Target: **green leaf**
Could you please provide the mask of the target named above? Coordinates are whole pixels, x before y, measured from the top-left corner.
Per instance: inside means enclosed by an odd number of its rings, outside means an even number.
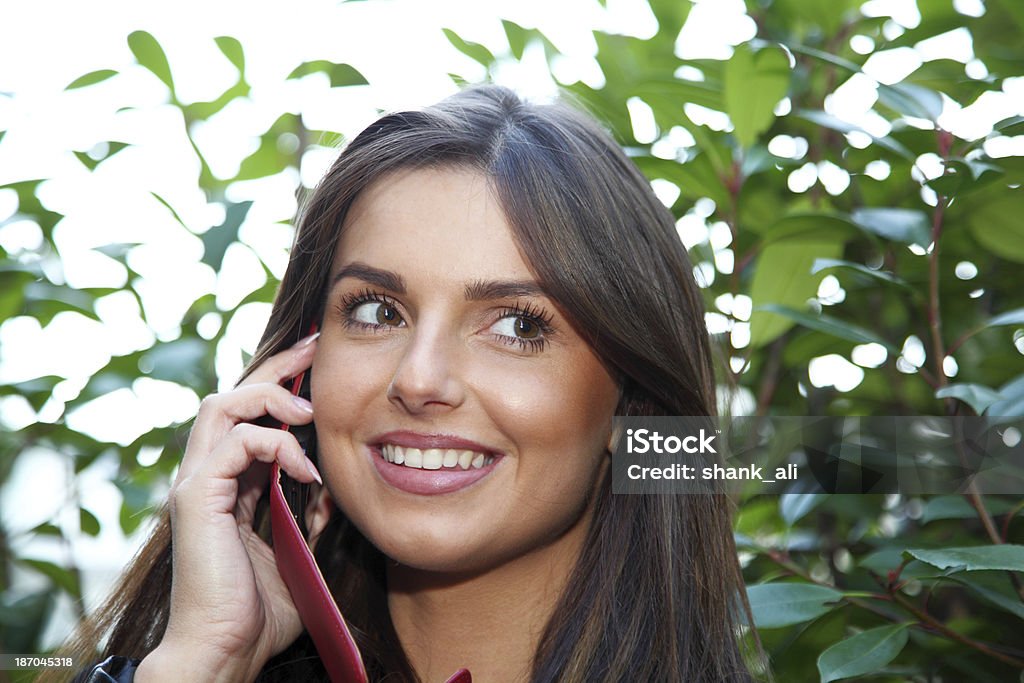
[[[87,535],[95,537],[100,533],[101,527],[98,518],[91,512],[84,508],[80,508],[80,530]]]
[[[654,38],[650,39],[652,51],[666,49],[671,51],[676,39],[685,23],[691,9],[691,4],[672,0],[650,0],[649,4],[652,12],[657,20],[658,26],[658,32]]]
[[[941,569],[956,568],[956,571],[999,570],[1024,571],[1024,545],[1001,544],[997,545],[934,549],[910,549],[906,551],[917,559]]]
[[[935,397],[940,399],[945,398],[954,398],[962,401],[968,405],[979,415],[983,414],[988,407],[994,403],[1005,398],[1000,394],[989,387],[972,383],[957,383],[941,388],[935,392]]]
[[[907,624],[895,624],[867,630],[833,645],[824,651],[818,658],[818,668],[822,683],[873,673],[885,667],[902,651],[908,640]]]
[[[929,120],[935,122],[942,112],[942,96],[937,92],[919,85],[904,82],[893,85],[879,85],[878,91],[879,101],[896,111],[907,116]]]
[[[899,567],[903,559],[902,552],[902,548],[881,548],[862,557],[858,560],[858,566],[875,572],[879,574],[884,574]]]
[[[890,136],[876,137],[859,127],[842,120],[823,111],[803,109],[796,112],[796,116],[816,124],[844,133],[856,131],[869,136],[874,144],[890,151],[905,159],[912,161],[916,158],[910,150]]]
[[[632,93],[641,98],[650,105],[655,112],[656,119],[660,118],[659,125],[667,129],[674,125],[682,125],[692,132],[694,128],[703,128],[689,123],[681,115],[680,102],[691,102],[718,111],[725,109],[721,84],[662,78],[654,78],[631,87]],[[697,147],[706,151],[705,147],[698,142]]]
[[[518,24],[508,20],[502,19],[501,22],[512,53],[517,60],[521,60],[523,56],[527,42],[528,34],[526,30]]]
[[[144,355],[139,364],[147,370],[146,374],[150,377],[194,387],[198,385],[199,379],[196,375],[207,369],[207,356],[210,351],[209,345],[201,339],[185,337],[157,345]]]
[[[93,305],[97,296],[86,290],[78,290],[65,285],[55,285],[46,280],[40,280],[26,285],[24,289],[26,312],[40,320],[41,324],[46,325],[58,312],[73,311],[98,321]]]
[[[367,79],[354,67],[348,64],[336,64],[330,71],[330,81],[331,87],[342,87],[362,85],[368,85]]]
[[[304,62],[289,74],[288,79],[298,79],[313,73],[326,73],[329,77],[331,87],[342,87],[368,84],[368,82],[360,72],[349,64],[332,62],[324,60],[319,60],[311,62]]]
[[[791,526],[797,521],[803,517],[821,503],[827,498],[827,494],[803,493],[787,493],[779,496],[779,512],[782,517],[788,526]]]
[[[927,524],[933,521],[949,519],[972,519],[977,517],[977,510],[961,495],[947,495],[933,498],[928,500],[923,509],[921,519],[921,524]],[[1014,507],[1010,502],[999,498],[985,497],[985,507],[991,515],[1003,515]]]
[[[261,137],[259,148],[243,160],[234,180],[249,179],[263,177],[281,172],[290,165],[298,166],[301,149],[282,148],[280,144],[283,134],[297,137],[302,135],[303,127],[301,119],[298,115],[287,113],[279,117]],[[329,141],[323,140],[324,146],[329,146]]]
[[[854,211],[852,215],[853,220],[861,229],[887,239],[907,244],[916,244],[926,247],[931,243],[931,235],[930,226],[927,216],[921,211],[899,208],[862,208]]]
[[[986,323],[985,327],[1024,325],[1024,308],[1020,308],[1000,314],[995,316]]]
[[[1017,115],[1004,119],[994,124],[993,129],[1006,136],[1014,136],[1024,134],[1024,116]]]
[[[999,393],[1007,398],[996,403],[990,406],[988,416],[1024,417],[1024,376],[1018,376],[998,388]]]
[[[219,271],[226,251],[229,245],[237,239],[238,231],[246,216],[253,202],[248,200],[240,203],[228,205],[224,222],[220,225],[212,228],[201,235],[205,250],[201,261]]]
[[[478,43],[464,40],[452,30],[444,27],[442,30],[449,41],[455,48],[475,61],[488,68],[496,61],[494,55],[484,46]]]
[[[756,141],[759,135],[769,128],[775,118],[774,108],[786,94],[789,87],[790,71],[788,58],[782,50],[777,48],[765,48],[755,52],[747,44],[737,47],[725,68],[724,82],[725,108],[734,126],[736,139],[743,147],[748,148]]]
[[[824,604],[837,601],[842,598],[842,593],[831,588],[805,583],[767,583],[747,587],[747,594],[756,628],[778,628],[808,621],[832,610],[835,606]]]
[[[810,274],[811,266],[817,258],[836,258],[842,253],[842,241],[823,237],[819,242],[793,238],[770,243],[760,252],[751,285],[750,294],[754,308],[751,318],[751,347],[757,348],[770,342],[788,330],[795,323],[792,319],[764,309],[769,304],[786,307],[802,307],[808,299],[816,294],[821,276]]]
[[[795,53],[805,55],[845,70],[851,73],[860,73],[861,69],[859,65],[855,63],[827,52],[795,43],[788,43],[786,48]],[[766,44],[766,41],[756,39],[750,42],[753,44]]]
[[[769,243],[781,240],[798,239],[813,241],[821,241],[834,240],[840,243],[860,234],[856,226],[846,215],[836,212],[801,212],[787,214],[769,226],[765,232],[765,242]]]
[[[833,336],[862,344],[867,343],[875,343],[885,346],[890,353],[899,354],[899,349],[882,338],[863,328],[824,314],[812,315],[784,306],[772,304],[766,304],[756,309],[779,314],[805,327]]]
[[[170,203],[158,194],[151,191],[150,194],[162,204],[171,214],[177,223],[188,230],[188,226],[182,220],[177,212]]]
[[[60,537],[64,535],[61,529],[52,523],[47,522],[38,525],[30,530],[29,534],[34,535],[53,536]]]
[[[172,75],[165,53],[157,40],[149,32],[138,30],[128,35],[128,45],[139,64],[145,67],[160,79],[169,88],[173,97],[175,90]]]
[[[872,280],[888,284],[894,284],[904,288],[909,288],[909,285],[902,279],[886,271],[872,269],[862,264],[838,259],[822,259],[820,258],[815,260],[811,270],[812,274],[816,274],[823,271],[839,268],[847,269],[851,270]]]
[[[113,156],[128,146],[129,143],[114,141],[103,141],[87,152],[72,151],[74,154],[85,167],[92,171],[101,162]]]
[[[982,93],[989,89],[991,83],[981,79],[976,80],[966,77],[963,63],[947,58],[928,60],[905,78],[904,82],[912,83],[946,95],[957,102],[964,103],[972,102]]]
[[[48,561],[29,558],[18,558],[17,562],[34,570],[50,579],[54,584],[75,598],[81,598],[81,591],[78,577],[70,570]]]
[[[996,196],[989,199],[989,193],[985,193],[986,199],[972,204],[972,209],[967,216],[968,225],[972,235],[986,249],[997,256],[1019,263],[1024,263],[1024,221],[1019,220],[1024,206],[1024,195],[1019,188],[1003,190]],[[976,198],[983,195],[972,195]]]
[[[972,160],[952,159],[946,165],[945,173],[927,183],[937,194],[947,197],[963,195],[982,188],[997,179],[1005,175],[1005,171],[1000,167],[994,164]]]
[[[826,36],[834,36],[845,22],[849,21],[851,5],[855,7],[862,3],[852,0],[833,0],[824,3],[819,0],[774,0],[771,13],[780,15],[787,26],[793,26],[798,32],[801,26],[809,28],[819,35]]]
[[[229,36],[220,36],[214,38],[215,43],[228,60],[237,68],[240,74],[244,74],[245,64],[244,50],[241,44],[236,38]]]
[[[1024,620],[1024,605],[1013,589],[1006,574],[981,572],[968,575],[943,577],[968,587],[990,603],[1013,614],[1019,618]]]
[[[137,362],[131,375],[102,370],[92,375],[80,395],[66,405],[69,409],[85,403],[98,397],[122,388],[130,388],[138,371]]]
[[[678,186],[683,196],[694,200],[703,197],[711,198],[721,206],[728,201],[728,194],[708,155],[701,153],[684,163],[652,157],[638,157],[633,160],[649,178],[661,178],[669,181]]]
[[[84,87],[96,84],[106,80],[118,74],[116,70],[104,69],[91,72],[79,77],[66,86],[64,90],[70,90]]]
[[[148,517],[147,508],[149,501],[149,488],[129,481],[115,480],[115,484],[122,493],[122,502],[119,513],[119,523],[124,534],[128,535],[134,532]]]
[[[18,394],[26,398],[35,411],[39,411],[50,397],[55,386],[62,378],[52,375],[48,375],[12,384],[11,386],[15,388]]]
[[[5,591],[0,602],[0,632],[4,637],[4,652],[39,652],[42,633],[53,615],[57,592],[50,587],[39,592],[29,594],[13,599],[12,591]],[[13,675],[12,680],[22,680]]]

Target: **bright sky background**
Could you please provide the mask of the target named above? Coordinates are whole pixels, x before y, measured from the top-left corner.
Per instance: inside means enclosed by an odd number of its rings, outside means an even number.
[[[55,232],[67,283],[75,287],[123,287],[127,274],[123,267],[92,249],[111,242],[146,242],[130,254],[131,266],[145,277],[139,288],[150,324],[146,325],[131,294],[114,294],[100,301],[100,323],[72,313],[61,314],[43,331],[34,319],[22,317],[0,323],[0,381],[11,382],[52,374],[66,377],[39,416],[19,397],[0,400],[0,426],[10,429],[61,417],[64,405],[110,357],[149,347],[157,339],[176,339],[180,315],[201,293],[216,292],[219,307],[229,310],[264,281],[260,260],[280,277],[292,233],[281,223],[293,215],[295,182],[313,185],[332,158],[331,150],[310,149],[299,172],[236,184],[229,199],[256,201],[219,276],[197,260],[202,248],[197,234],[220,222],[224,214],[195,190],[198,166],[161,82],[134,61],[125,39],[136,28],[151,32],[166,50],[181,101],[210,101],[235,82],[236,71],[213,44],[214,36],[233,35],[244,45],[251,95],[198,126],[194,136],[216,176],[230,177],[281,111],[301,112],[307,127],[355,134],[382,111],[424,106],[455,91],[449,71],[475,81],[484,75],[483,68],[451,47],[440,28],[448,28],[499,53],[508,49],[499,18],[541,29],[565,55],[553,67],[559,80],[601,86],[591,31],[595,28],[649,38],[658,26],[642,0],[608,0],[606,11],[594,0],[539,1],[379,0],[341,4],[324,0],[285,3],[183,0],[172,4],[118,1],[35,0],[8,4],[0,28],[0,129],[9,129],[0,146],[0,183],[48,177],[39,194],[46,205],[66,216]],[[115,463],[102,460],[71,483],[66,463],[52,453],[37,451],[22,458],[0,501],[0,514],[9,530],[25,530],[61,514],[67,482],[76,485],[85,505],[104,521],[101,537],[74,539],[71,551],[83,571],[90,605],[140,540],[123,538],[116,522],[120,495],[109,481]],[[113,393],[66,417],[71,427],[125,445],[153,427],[187,420],[200,400],[190,389],[144,378],[131,389]],[[941,56],[961,61],[971,76],[983,76],[966,32],[953,32],[934,43],[872,55],[863,74],[847,81],[826,104],[830,112],[880,136],[888,124],[872,110],[877,82],[896,82],[925,60]],[[754,27],[740,0],[705,0],[696,6],[676,46],[680,57],[728,58],[733,45],[753,37]],[[966,111],[947,101],[943,125],[967,138],[981,136],[999,119],[1024,111],[1024,79],[1018,78]],[[253,352],[270,308],[252,303],[235,315],[217,352],[217,369],[224,388],[232,386],[241,368],[241,350]],[[864,368],[884,363],[886,350],[866,344],[849,359],[833,354],[813,362],[810,377],[846,390],[860,383]],[[495,81],[542,100],[557,92],[538,48],[522,61],[499,68]],[[372,86],[331,90],[325,78],[283,80],[300,62],[320,59],[350,63],[365,75]],[[818,181],[830,191],[844,189],[850,178],[840,168],[809,163],[790,177],[790,188],[802,192]],[[711,242],[721,255],[720,271],[732,270],[728,242],[698,215],[679,227],[684,243]],[[892,32],[921,20],[913,0],[869,0],[864,13],[893,16]],[[68,150],[88,151],[105,139],[134,143],[89,174]],[[22,220],[0,228],[0,243],[11,252],[39,244],[39,227]],[[120,75],[99,85],[64,93],[63,88],[83,73],[114,68]],[[806,154],[806,141],[774,139],[773,153],[798,158]],[[719,311],[749,318],[749,297],[717,301]],[[818,294],[825,304],[838,302],[844,297],[839,281],[829,275]],[[692,118],[713,127],[729,126],[724,114],[687,108]],[[66,550],[44,541],[33,546],[32,555],[62,561]],[[652,127],[642,103],[631,108],[638,140]],[[149,193],[157,192],[174,206],[191,231],[183,230]],[[0,222],[14,213],[13,190],[0,190]],[[979,0],[956,0],[964,15],[984,11]],[[911,365],[922,346],[915,337],[903,351]],[[211,338],[224,322],[216,314],[203,322]],[[1019,137],[1014,148],[988,149],[992,155],[1022,153]],[[60,640],[67,621],[51,624],[51,638]],[[729,319],[712,311],[707,322],[713,329]],[[741,323],[732,331],[734,343],[750,332]],[[873,48],[862,40],[850,45],[867,53]],[[927,174],[929,159],[918,161]]]

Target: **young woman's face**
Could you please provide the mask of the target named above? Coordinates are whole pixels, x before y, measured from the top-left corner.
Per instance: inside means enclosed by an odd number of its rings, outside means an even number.
[[[462,168],[409,170],[385,177],[364,191],[349,212],[332,267],[321,334],[312,371],[312,391],[321,467],[332,498],[378,548],[391,558],[408,566],[437,571],[478,571],[535,552],[557,550],[564,539],[577,538],[589,520],[589,505],[603,471],[619,389],[600,361],[539,288],[483,175]]]

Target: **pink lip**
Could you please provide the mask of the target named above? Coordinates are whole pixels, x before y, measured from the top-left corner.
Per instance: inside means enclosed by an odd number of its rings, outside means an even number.
[[[417,495],[437,495],[450,493],[464,489],[491,474],[502,458],[500,453],[479,443],[451,435],[437,434],[422,434],[406,431],[394,431],[375,436],[368,449],[370,457],[382,479],[393,488]],[[493,463],[477,469],[450,469],[426,470],[396,465],[385,460],[381,453],[380,446],[385,443],[420,449],[438,448],[445,449],[470,450],[485,453],[494,457]]]

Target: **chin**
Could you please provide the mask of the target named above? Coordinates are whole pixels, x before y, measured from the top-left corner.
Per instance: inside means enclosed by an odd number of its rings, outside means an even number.
[[[500,564],[500,559],[484,549],[477,543],[469,542],[463,535],[451,530],[444,529],[420,530],[405,534],[367,534],[367,538],[386,556],[396,562],[409,568],[432,573],[455,573],[460,574],[481,572]]]

